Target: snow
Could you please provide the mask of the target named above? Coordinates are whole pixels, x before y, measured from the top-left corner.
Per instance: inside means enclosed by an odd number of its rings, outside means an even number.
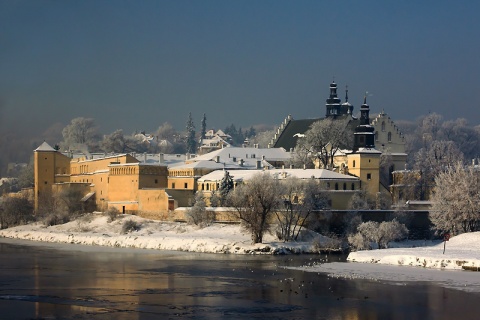
[[[214,224],[205,228],[201,228],[183,223],[158,221],[145,219],[134,215],[119,215],[116,220],[109,222],[107,216],[100,213],[95,213],[83,217],[77,220],[60,225],[46,227],[40,221],[27,225],[0,230],[0,237],[38,241],[115,247],[166,250],[218,253],[253,254],[314,253],[318,252],[318,247],[329,246],[334,240],[317,234],[315,240],[303,242],[286,242],[278,241],[275,236],[268,233],[264,235],[263,244],[251,244],[251,239],[249,234],[243,230],[239,224]],[[121,235],[122,224],[129,219],[133,220],[141,225],[140,230]]]
[[[445,255],[443,254],[444,242],[438,241],[409,241],[397,243],[391,243],[395,248],[351,252],[347,259],[348,263],[329,263],[313,264],[292,268],[308,272],[326,273],[331,277],[347,279],[362,279],[385,282],[402,285],[408,282],[434,282],[442,286],[459,290],[473,292],[480,292],[480,278],[477,272],[462,270],[462,266],[471,267],[470,270],[476,270],[480,265],[480,232],[459,235],[451,238],[446,243]]]
[[[480,267],[480,232],[462,234],[451,238],[446,243],[446,247],[445,254],[443,254],[444,243],[442,242],[431,246],[412,248],[397,248],[363,251],[354,252],[350,253],[347,260],[352,262],[373,263],[393,265],[401,265],[422,267],[426,268],[449,269],[457,270],[463,267],[471,267],[476,268]]]

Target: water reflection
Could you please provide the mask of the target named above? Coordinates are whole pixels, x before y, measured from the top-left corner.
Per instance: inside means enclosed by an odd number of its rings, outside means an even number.
[[[480,309],[477,302],[480,295],[466,293],[442,288],[430,283],[411,285],[398,284],[394,285],[360,279],[354,280],[338,279],[321,274],[284,269],[283,265],[298,266],[313,262],[324,257],[308,256],[264,257],[163,252],[117,249],[101,249],[95,253],[78,246],[66,247],[19,246],[7,243],[2,239],[0,243],[0,307],[3,319],[42,318],[111,319],[157,319],[161,318],[232,319],[257,318],[284,319],[452,319],[462,310],[463,319],[473,319]]]

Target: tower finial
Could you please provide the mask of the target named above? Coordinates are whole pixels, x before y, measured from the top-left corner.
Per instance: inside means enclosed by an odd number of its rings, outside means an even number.
[[[346,89],[345,102],[348,102],[348,85],[346,85]]]
[[[364,97],[364,103],[366,106],[367,102],[367,99],[368,91],[366,91]]]

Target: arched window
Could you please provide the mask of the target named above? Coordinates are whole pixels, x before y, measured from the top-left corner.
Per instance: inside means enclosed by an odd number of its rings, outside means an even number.
[[[335,190],[338,190],[338,183],[335,183]]]
[[[375,134],[375,140],[378,141],[378,137],[379,137],[378,131],[376,131]]]
[[[355,190],[355,186],[354,183],[352,183],[351,188],[351,190]]]
[[[382,132],[385,131],[385,121],[382,121],[381,128]]]
[[[345,182],[343,185],[343,190],[347,190],[347,185]]]
[[[388,138],[388,142],[391,142],[392,140],[392,136],[391,132],[388,132],[388,136],[387,134]]]

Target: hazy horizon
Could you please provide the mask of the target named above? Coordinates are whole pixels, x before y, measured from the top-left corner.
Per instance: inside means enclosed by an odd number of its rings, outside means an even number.
[[[114,1],[5,1],[0,3],[1,48],[0,53],[0,126],[10,132],[40,134],[53,125],[66,125],[75,117],[94,118],[103,134],[122,128],[126,133],[141,131],[154,132],[163,122],[169,122],[179,131],[183,130],[190,111],[198,129],[204,112],[207,116],[207,128],[223,129],[230,124],[245,128],[259,124],[277,125],[290,113],[295,119],[324,117],[329,83],[335,78],[339,96],[344,101],[345,85],[349,87],[349,99],[358,113],[365,91],[369,92],[368,102],[373,114],[384,110],[395,120],[411,120],[431,112],[442,114],[446,119],[467,118],[472,126],[480,123],[478,87],[480,64],[480,41],[477,35],[480,25],[477,15],[480,3],[465,1],[452,2],[444,1],[401,2],[345,1],[340,3],[312,1]]]

